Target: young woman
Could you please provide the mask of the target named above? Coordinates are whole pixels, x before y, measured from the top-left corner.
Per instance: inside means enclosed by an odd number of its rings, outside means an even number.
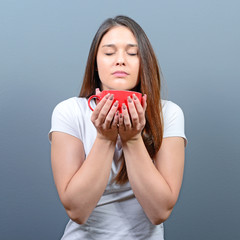
[[[60,199],[70,219],[67,225],[62,240],[84,239],[124,240],[131,239],[164,239],[163,223],[170,215],[177,201],[182,182],[184,166],[184,151],[186,138],[184,132],[184,117],[181,109],[171,101],[161,100],[160,95],[160,75],[156,57],[149,41],[141,27],[133,20],[125,16],[118,16],[113,19],[107,19],[99,28],[93,40],[90,50],[82,87],[79,97],[70,98],[58,104],[53,111],[52,120],[52,125],[49,135],[51,143],[51,155],[53,175]],[[87,101],[92,94],[98,94],[104,90],[131,90],[141,92],[143,96],[142,103],[133,95],[128,98],[128,106],[123,105],[121,114],[118,110],[118,101],[113,104],[114,94],[107,95],[99,102],[91,101],[95,108],[93,112],[89,109]]]

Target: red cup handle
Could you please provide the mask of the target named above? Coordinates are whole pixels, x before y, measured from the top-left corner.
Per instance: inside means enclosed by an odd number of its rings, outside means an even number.
[[[93,98],[96,98],[100,100],[100,97],[97,95],[92,95],[88,100],[88,105],[91,110],[93,111],[95,110],[91,107],[90,102]]]

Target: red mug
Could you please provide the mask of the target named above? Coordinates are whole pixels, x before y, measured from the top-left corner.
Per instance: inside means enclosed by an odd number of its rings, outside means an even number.
[[[110,95],[113,94],[114,96],[114,98],[113,105],[115,101],[119,101],[118,110],[121,114],[122,110],[122,105],[124,102],[127,108],[128,106],[127,101],[128,96],[132,97],[134,93],[139,100],[142,105],[142,94],[138,92],[131,91],[115,90],[104,90],[98,95],[92,95],[88,100],[88,105],[91,110],[93,111],[95,110],[91,107],[90,102],[93,98],[98,98],[96,99],[101,100],[105,95],[110,94]]]

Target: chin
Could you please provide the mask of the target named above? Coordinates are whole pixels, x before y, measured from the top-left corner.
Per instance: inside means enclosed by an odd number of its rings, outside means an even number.
[[[121,86],[118,86],[114,87],[109,87],[106,89],[103,90],[112,90],[125,91],[129,91],[132,89],[127,87]]]
[[[103,90],[111,90],[126,91],[137,91],[135,90],[139,89],[139,85],[135,86],[137,85],[131,84],[126,84],[126,82],[122,83],[124,82],[117,81],[119,82],[115,82],[115,84],[107,85],[106,84],[103,88]]]
[[[128,86],[124,85],[120,86],[122,85],[119,86],[119,84],[116,88],[116,90],[131,91],[135,91],[133,90],[137,89],[137,86],[132,85],[134,86]]]
[[[126,88],[119,88],[114,90],[123,91],[132,91],[132,89]]]

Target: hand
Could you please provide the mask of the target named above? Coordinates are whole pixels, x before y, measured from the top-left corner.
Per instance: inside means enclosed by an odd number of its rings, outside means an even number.
[[[141,137],[141,133],[145,125],[146,121],[145,117],[145,113],[147,105],[146,101],[147,97],[145,93],[142,99],[143,103],[143,107],[141,104],[138,98],[133,94],[132,98],[128,96],[128,103],[129,113],[125,104],[123,104],[122,109],[122,114],[120,114],[119,119],[119,134],[121,138],[122,143],[124,143],[128,141],[132,141],[136,140]]]
[[[117,110],[118,108],[118,101],[117,101],[112,105],[114,99],[114,95],[112,94],[113,95],[108,94],[98,103],[95,109],[92,114],[91,120],[93,123],[97,131],[97,137],[115,142],[117,140],[118,130],[117,126],[119,119],[119,115]],[[96,95],[99,95],[100,93],[99,89],[96,89]]]

